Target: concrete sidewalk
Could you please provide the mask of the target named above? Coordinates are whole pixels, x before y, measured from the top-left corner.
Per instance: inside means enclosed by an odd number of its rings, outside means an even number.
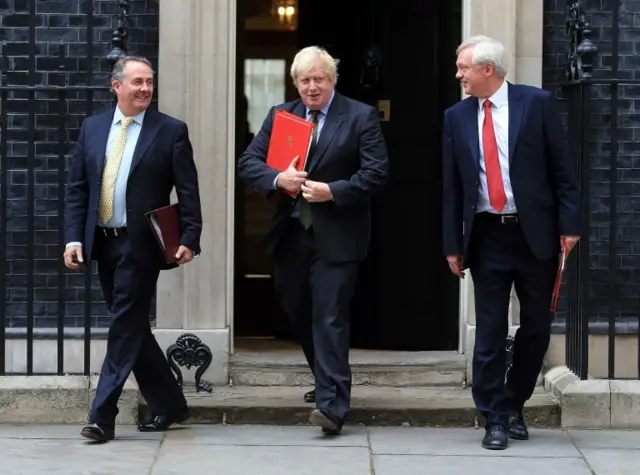
[[[499,472],[514,475],[634,475],[640,473],[640,432],[533,430],[531,440],[524,442],[513,441],[509,449],[501,452],[486,451],[479,446],[482,430],[466,429],[381,428],[347,427],[340,438],[323,438],[314,427],[190,425],[174,429],[165,434],[140,434],[131,426],[117,427],[116,441],[97,445],[79,437],[80,426],[0,426],[0,474],[5,475],[185,475],[200,474],[257,475],[316,475],[320,473],[339,475],[492,475]]]

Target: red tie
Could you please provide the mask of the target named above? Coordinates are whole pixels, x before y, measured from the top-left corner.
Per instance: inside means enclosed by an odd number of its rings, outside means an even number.
[[[496,138],[494,130],[491,103],[489,100],[484,100],[483,142],[483,148],[490,203],[495,210],[501,212],[506,204],[507,200],[503,185]]]

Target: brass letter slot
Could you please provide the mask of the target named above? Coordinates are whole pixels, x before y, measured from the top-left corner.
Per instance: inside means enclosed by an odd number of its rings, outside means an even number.
[[[379,100],[378,103],[378,114],[380,121],[385,122],[391,121],[390,120],[390,100]]]

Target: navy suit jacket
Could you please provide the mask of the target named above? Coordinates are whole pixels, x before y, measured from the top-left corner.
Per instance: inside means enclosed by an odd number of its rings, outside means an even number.
[[[550,92],[530,86],[508,84],[509,118],[509,174],[519,218],[527,243],[536,257],[541,260],[555,257],[559,251],[560,235],[581,235],[581,215],[580,196],[574,169],[569,154],[563,125]],[[445,255],[463,255],[467,253],[478,199],[480,176],[480,156],[478,125],[478,98],[468,97],[445,111],[443,136],[443,242]]]
[[[143,265],[165,269],[177,267],[166,263],[145,216],[147,212],[170,204],[171,189],[176,188],[179,204],[181,233],[181,243],[199,255],[202,222],[197,173],[186,123],[154,110],[147,109],[133,157],[127,184],[126,198],[127,210],[127,229],[136,258]],[[93,252],[95,230],[98,223],[97,211],[100,193],[100,184],[106,158],[105,153],[108,136],[115,109],[114,108],[84,120],[71,162],[66,190],[65,227],[65,242],[82,241],[85,262],[96,257]]]
[[[326,262],[341,262],[360,261],[367,255],[370,237],[370,198],[382,189],[387,182],[388,172],[387,152],[376,109],[370,106],[346,97],[336,92],[330,106],[313,156],[308,158],[307,171],[309,180],[328,183],[333,196],[333,201],[321,203],[311,203],[310,208],[313,215],[315,243],[319,253]],[[269,194],[278,171],[265,165],[275,109],[284,109],[305,119],[306,109],[302,101],[298,100],[271,108],[260,131],[239,159],[238,168],[239,177],[248,185],[259,191]],[[271,229],[264,242],[267,252],[272,252],[276,246],[297,200],[284,193],[278,192],[280,201]]]

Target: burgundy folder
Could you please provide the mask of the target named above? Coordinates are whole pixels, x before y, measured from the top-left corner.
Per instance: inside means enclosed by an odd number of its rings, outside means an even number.
[[[175,256],[179,248],[181,233],[179,218],[179,212],[178,203],[153,210],[145,214],[154,235],[164,255],[167,264],[176,263],[177,260]]]
[[[556,310],[561,288],[565,267],[567,255],[566,249],[563,244],[559,259],[559,263],[557,271],[556,278],[552,295],[552,299],[550,309],[551,312],[555,312]]]

